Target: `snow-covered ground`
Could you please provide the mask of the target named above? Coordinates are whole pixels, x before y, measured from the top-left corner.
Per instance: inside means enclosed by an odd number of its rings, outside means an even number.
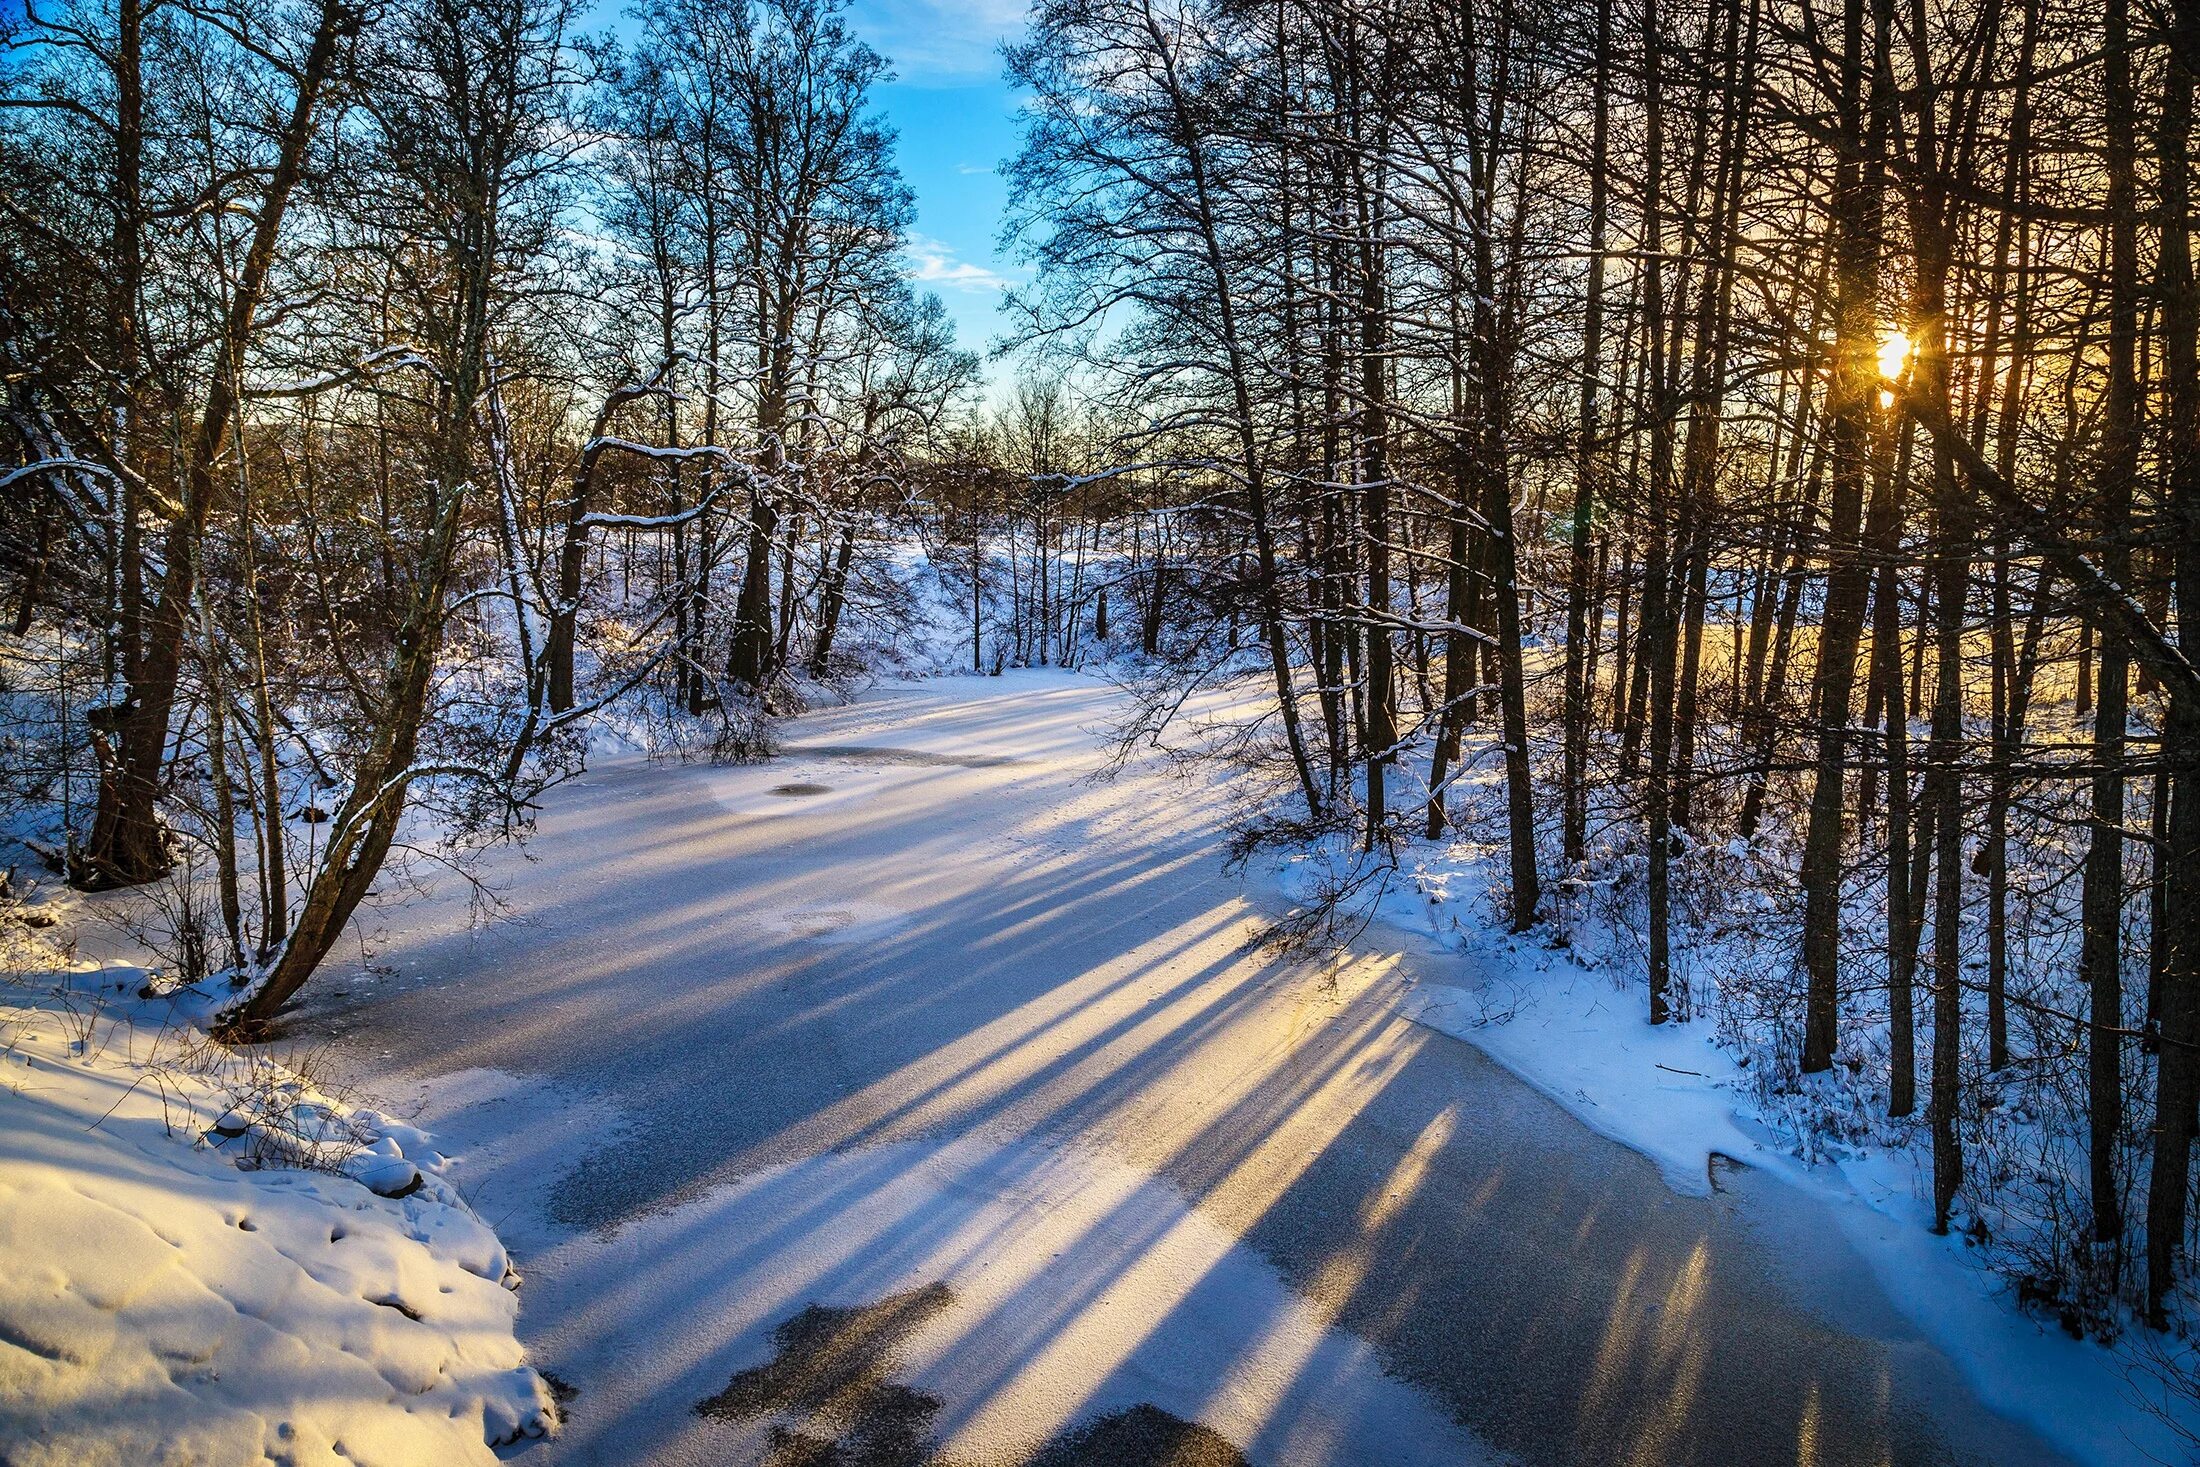
[[[0,988],[0,1424],[0,1459],[14,1467],[223,1467],[251,1462],[412,1466],[494,1462],[497,1448],[555,1429],[552,1397],[515,1337],[518,1279],[498,1238],[462,1201],[430,1136],[370,1110],[347,1108],[272,1059],[228,1051],[169,1018],[165,1000],[139,998],[143,969],[93,966]]]
[[[531,846],[491,862],[514,919],[481,929],[462,883],[370,912],[357,951],[311,985],[298,1032],[337,1041],[326,1060],[436,1134],[335,1103],[280,1066],[207,1047],[123,968],[12,992],[0,1153],[0,1253],[26,1264],[0,1282],[0,1461],[477,1461],[555,1419],[536,1360],[575,1388],[560,1438],[523,1451],[548,1463],[775,1463],[891,1428],[902,1460],[1008,1465],[1095,1422],[1153,1409],[1210,1431],[1260,1467],[1631,1459],[1664,1462],[2180,1460],[2176,1435],[2136,1407],[2116,1357],[2018,1314],[1966,1244],[1929,1235],[1906,1152],[1839,1153],[1806,1167],[1707,1025],[1649,1028],[1619,974],[1483,925],[1484,851],[1417,847],[1346,958],[1313,967],[1247,945],[1320,863],[1302,859],[1247,893],[1221,866],[1221,825],[1240,789],[1226,766],[1132,767],[1096,782],[1124,696],[1091,676],[1019,671],[895,685],[788,723],[774,762],[724,769],[611,756],[555,797]],[[530,1275],[524,1300],[510,1291],[506,1243]],[[1240,711],[1218,691],[1194,718]]]
[[[1650,1025],[1640,972],[1623,963],[1590,968],[1541,932],[1514,938],[1492,919],[1482,896],[1503,880],[1498,853],[1465,840],[1450,846],[1415,845],[1385,880],[1363,883],[1364,910],[1394,935],[1432,948],[1419,980],[1401,994],[1399,1012],[1419,1023],[1472,1044],[1598,1131],[1652,1159],[1675,1191],[1702,1197],[1721,1185],[1722,1170],[1737,1165],[1762,1171],[1823,1204],[1891,1301],[1956,1363],[1970,1387],[1994,1410],[2027,1423],[2076,1460],[2100,1466],[2188,1460],[2200,1423],[2193,1402],[2167,1397],[2133,1340],[2117,1349],[2073,1338],[2052,1323],[2019,1310],[2006,1278],[1988,1268],[1976,1241],[1959,1231],[1933,1236],[1927,1157],[1915,1146],[1839,1147],[1813,1137],[1814,1160],[1800,1158],[1795,1134],[1757,1111],[1746,1060],[1706,1020]],[[1367,862],[1349,847],[1331,846],[1263,867],[1263,873],[1286,901],[1349,881]]]

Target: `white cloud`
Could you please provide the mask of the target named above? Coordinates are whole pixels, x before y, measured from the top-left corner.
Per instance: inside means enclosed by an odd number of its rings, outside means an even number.
[[[956,164],[956,173],[965,176],[987,176],[995,174],[998,170],[994,165],[967,163]]]
[[[1014,285],[1016,281],[988,265],[961,259],[951,245],[926,235],[912,232],[903,250],[909,265],[908,278],[918,284],[949,291],[991,294]]]
[[[1028,0],[854,0],[849,10],[858,35],[891,60],[901,80],[919,84],[966,82],[999,74],[999,45],[1024,31]]]

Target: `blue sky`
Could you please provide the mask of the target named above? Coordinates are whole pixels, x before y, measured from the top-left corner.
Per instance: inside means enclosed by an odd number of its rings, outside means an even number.
[[[1002,286],[1022,273],[995,251],[1006,188],[995,170],[1018,146],[1014,99],[1001,77],[999,45],[1022,30],[1028,0],[849,0],[848,19],[859,36],[891,61],[895,80],[877,93],[879,108],[898,132],[897,160],[915,195],[918,215],[909,253],[911,273],[919,289],[939,294],[956,325],[959,344],[982,353],[1004,324],[997,308]],[[629,0],[594,0],[596,23],[618,29]],[[0,16],[21,16],[23,0],[0,0]],[[989,363],[987,376],[998,382],[1005,368]]]
[[[982,351],[1003,325],[997,307],[1002,285],[1021,274],[995,250],[1006,189],[995,169],[1017,146],[1014,99],[1000,75],[999,45],[1022,29],[1026,0],[852,0],[847,14],[856,33],[893,62],[895,81],[879,90],[878,106],[900,135],[896,155],[916,197],[917,219],[910,250],[912,274],[920,289],[938,293],[956,323],[959,343]]]

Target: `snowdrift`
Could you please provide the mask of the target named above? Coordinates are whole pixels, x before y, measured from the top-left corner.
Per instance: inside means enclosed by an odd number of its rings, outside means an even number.
[[[372,1111],[348,1109],[270,1058],[225,1049],[170,1016],[165,1000],[138,998],[142,969],[109,967],[0,990],[0,1289],[0,1458],[16,1467],[237,1463],[464,1464],[496,1461],[494,1448],[556,1429],[553,1399],[515,1338],[517,1275],[495,1233],[463,1203],[428,1135]]]

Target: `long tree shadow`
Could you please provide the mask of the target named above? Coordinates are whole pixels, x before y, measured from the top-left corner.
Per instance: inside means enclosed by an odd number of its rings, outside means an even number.
[[[1043,767],[1009,832],[974,826],[957,805],[1004,771],[885,760],[893,806],[776,800],[805,823],[699,805],[713,772],[652,770],[611,775],[612,795],[547,819],[545,836],[582,851],[537,898],[540,921],[481,939],[447,934],[407,955],[478,976],[409,993],[377,1013],[377,1025],[435,1026],[451,1037],[436,1062],[530,1071],[550,1055],[601,1054],[578,1068],[634,1126],[566,1177],[555,1211],[592,1230],[692,1202],[599,1296],[528,1303],[530,1328],[553,1340],[586,1329],[672,1330],[650,1316],[670,1279],[693,1279],[676,1372],[719,1414],[784,1411],[785,1453],[927,1451],[1027,1397],[1036,1375],[1074,1363],[1079,1383],[1051,1406],[1066,1432],[1091,1426],[1079,1465],[1144,1432],[1199,1467],[1231,1447],[1135,1418],[1154,1340],[1237,1332],[1202,1401],[1170,1402],[1177,1421],[1234,1414],[1247,1458],[1307,1462],[1377,1461],[1323,1405],[1365,1385],[1357,1344],[1493,1446],[1532,1462],[1925,1463],[1960,1460],[1920,1408],[1948,1367],[1919,1346],[1852,1337],[1793,1307],[1735,1197],[1677,1198],[1650,1163],[1595,1135],[1463,1044],[1395,1017],[1396,978],[1379,930],[1333,989],[1305,967],[1243,946],[1253,924],[1205,829],[1164,807],[1118,809],[1103,841]],[[936,1190],[906,1192],[896,1147],[932,1136],[978,1137],[1002,1149],[954,1172],[955,1185],[998,1199],[1036,1193],[1076,1225],[1054,1256],[1027,1257],[1034,1208],[941,1207]],[[753,1282],[826,1237],[837,1247],[829,1296],[783,1299],[778,1366],[743,1362],[728,1319],[756,1319]],[[905,918],[870,940],[827,946],[754,920],[826,890],[876,901]],[[1049,1193],[1063,1137],[1107,1149],[1190,1205],[1172,1212],[1136,1186],[1082,1202]],[[766,1209],[708,1203],[764,1169],[840,1153],[858,1158]],[[1299,1303],[1247,1318],[1228,1252],[1242,1243],[1289,1283]],[[953,1366],[953,1397],[892,1383],[899,1344],[915,1336]],[[2032,1439],[1973,1411],[1980,1460],[2045,1461]],[[994,1270],[990,1297],[947,1308],[925,1289],[978,1259]],[[955,867],[979,836],[1023,842],[974,882]],[[1150,1311],[1127,1326],[1108,1302],[1128,1293]],[[847,1446],[850,1416],[884,1424]],[[1802,1247],[1845,1247],[1824,1233],[1797,1235]]]

